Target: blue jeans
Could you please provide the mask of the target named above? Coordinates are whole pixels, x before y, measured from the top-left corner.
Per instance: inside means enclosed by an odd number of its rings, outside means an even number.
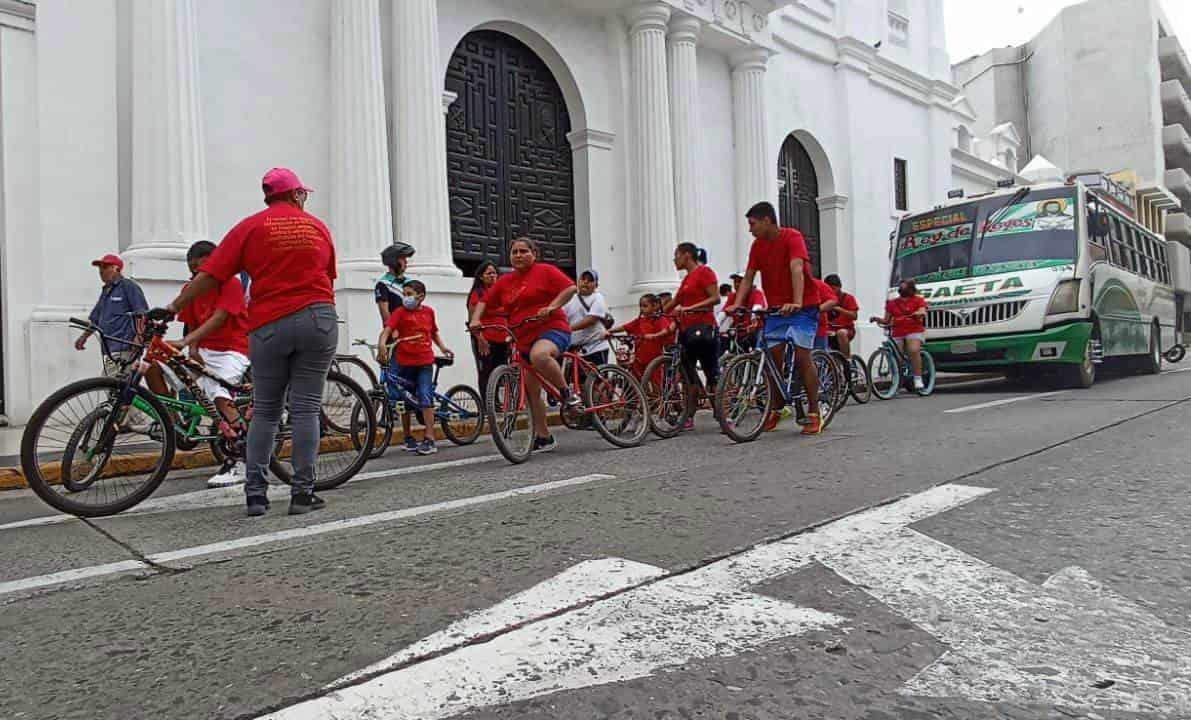
[[[267,494],[266,470],[271,456],[288,389],[293,437],[291,462],[294,472],[291,490],[293,495],[314,493],[315,465],[320,443],[320,411],[325,381],[338,344],[338,324],[334,305],[314,304],[259,328],[250,334],[250,358],[252,371],[254,415],[249,427],[247,442],[245,491],[248,498],[265,498]]]
[[[403,366],[396,368],[391,368],[402,382],[398,387],[396,382],[390,383],[386,388],[391,402],[401,399],[403,394],[406,400],[415,407],[406,409],[411,411],[434,407],[433,365],[423,365],[421,366]]]

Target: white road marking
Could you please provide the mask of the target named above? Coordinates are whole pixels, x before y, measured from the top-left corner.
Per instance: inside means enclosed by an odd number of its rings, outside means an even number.
[[[117,562],[77,569],[68,570],[46,575],[5,582],[0,582],[0,595],[43,588],[98,576],[112,575],[135,570],[151,571],[150,566],[142,562],[133,560],[126,560]]]
[[[524,496],[534,495],[614,479],[614,475],[590,474],[562,480],[514,488],[498,492],[322,523],[154,554],[146,556],[147,562],[165,565],[182,560],[214,557],[241,550],[377,524],[393,522],[439,513],[464,509]],[[134,561],[127,561],[77,569],[0,584],[0,595],[26,589],[44,587],[80,579],[115,574],[140,567],[149,568],[147,564]]]
[[[968,412],[988,408],[1000,406],[1023,401],[1054,396],[1066,392],[1065,390],[1053,391],[1012,397],[1003,399],[949,409],[944,411],[945,414],[951,414]]]
[[[243,486],[206,489],[149,499],[132,509],[113,517],[181,511],[239,505],[245,503]],[[502,458],[498,453],[434,463],[359,473],[345,484],[367,480],[419,474],[439,470],[492,462]],[[56,524],[77,520],[76,516],[65,514],[56,514],[7,523],[0,526],[0,531],[19,528]],[[279,501],[289,498],[290,486],[282,484],[269,486],[268,496],[271,501]]]
[[[762,546],[693,572],[660,579],[566,613],[527,624],[527,609],[559,606],[557,583],[567,572],[481,614],[472,615],[369,669],[391,667],[452,646],[458,649],[354,685],[345,685],[360,676],[358,672],[337,682],[332,693],[267,716],[270,720],[358,719],[434,720],[553,693],[645,677],[702,658],[740,654],[772,641],[843,624],[841,617],[748,592],[749,586],[808,565],[820,552],[843,551],[866,538],[890,536],[907,524],[970,501],[990,490],[950,484],[847,518],[789,540]],[[468,640],[500,628],[516,628],[482,643],[465,644]],[[649,566],[637,566],[642,575],[651,576]]]

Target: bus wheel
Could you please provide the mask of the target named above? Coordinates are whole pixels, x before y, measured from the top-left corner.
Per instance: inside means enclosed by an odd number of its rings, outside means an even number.
[[[1081,363],[1064,365],[1060,371],[1063,386],[1081,388],[1089,388],[1094,384],[1096,377],[1096,365],[1094,361],[1093,350],[1094,337],[1089,337],[1086,343]]]
[[[1137,365],[1137,369],[1140,374],[1158,374],[1161,370],[1161,362],[1162,358],[1159,345],[1159,332],[1157,326],[1151,325],[1148,352],[1144,357],[1138,359]]]

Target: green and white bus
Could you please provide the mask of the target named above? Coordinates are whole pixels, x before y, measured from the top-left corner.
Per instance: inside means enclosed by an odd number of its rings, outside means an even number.
[[[1005,188],[982,196],[955,200],[936,209],[903,217],[896,231],[890,297],[895,296],[898,279],[913,278],[929,303],[926,346],[940,371],[1003,372],[1013,378],[1050,369],[1061,383],[1087,388],[1094,383],[1099,362],[1110,359],[1137,372],[1156,373],[1160,368],[1162,351],[1176,343],[1176,304],[1165,241],[1132,218],[1131,199],[1107,177],[1095,173],[1055,182]]]

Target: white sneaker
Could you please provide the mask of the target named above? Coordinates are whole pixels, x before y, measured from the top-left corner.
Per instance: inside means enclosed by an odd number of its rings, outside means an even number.
[[[925,386],[921,377],[916,375],[913,379],[913,385],[915,390],[918,391],[923,390]]]
[[[212,477],[208,481],[207,486],[210,488],[228,487],[244,483],[246,479],[246,472],[244,464],[238,461],[233,467]]]

